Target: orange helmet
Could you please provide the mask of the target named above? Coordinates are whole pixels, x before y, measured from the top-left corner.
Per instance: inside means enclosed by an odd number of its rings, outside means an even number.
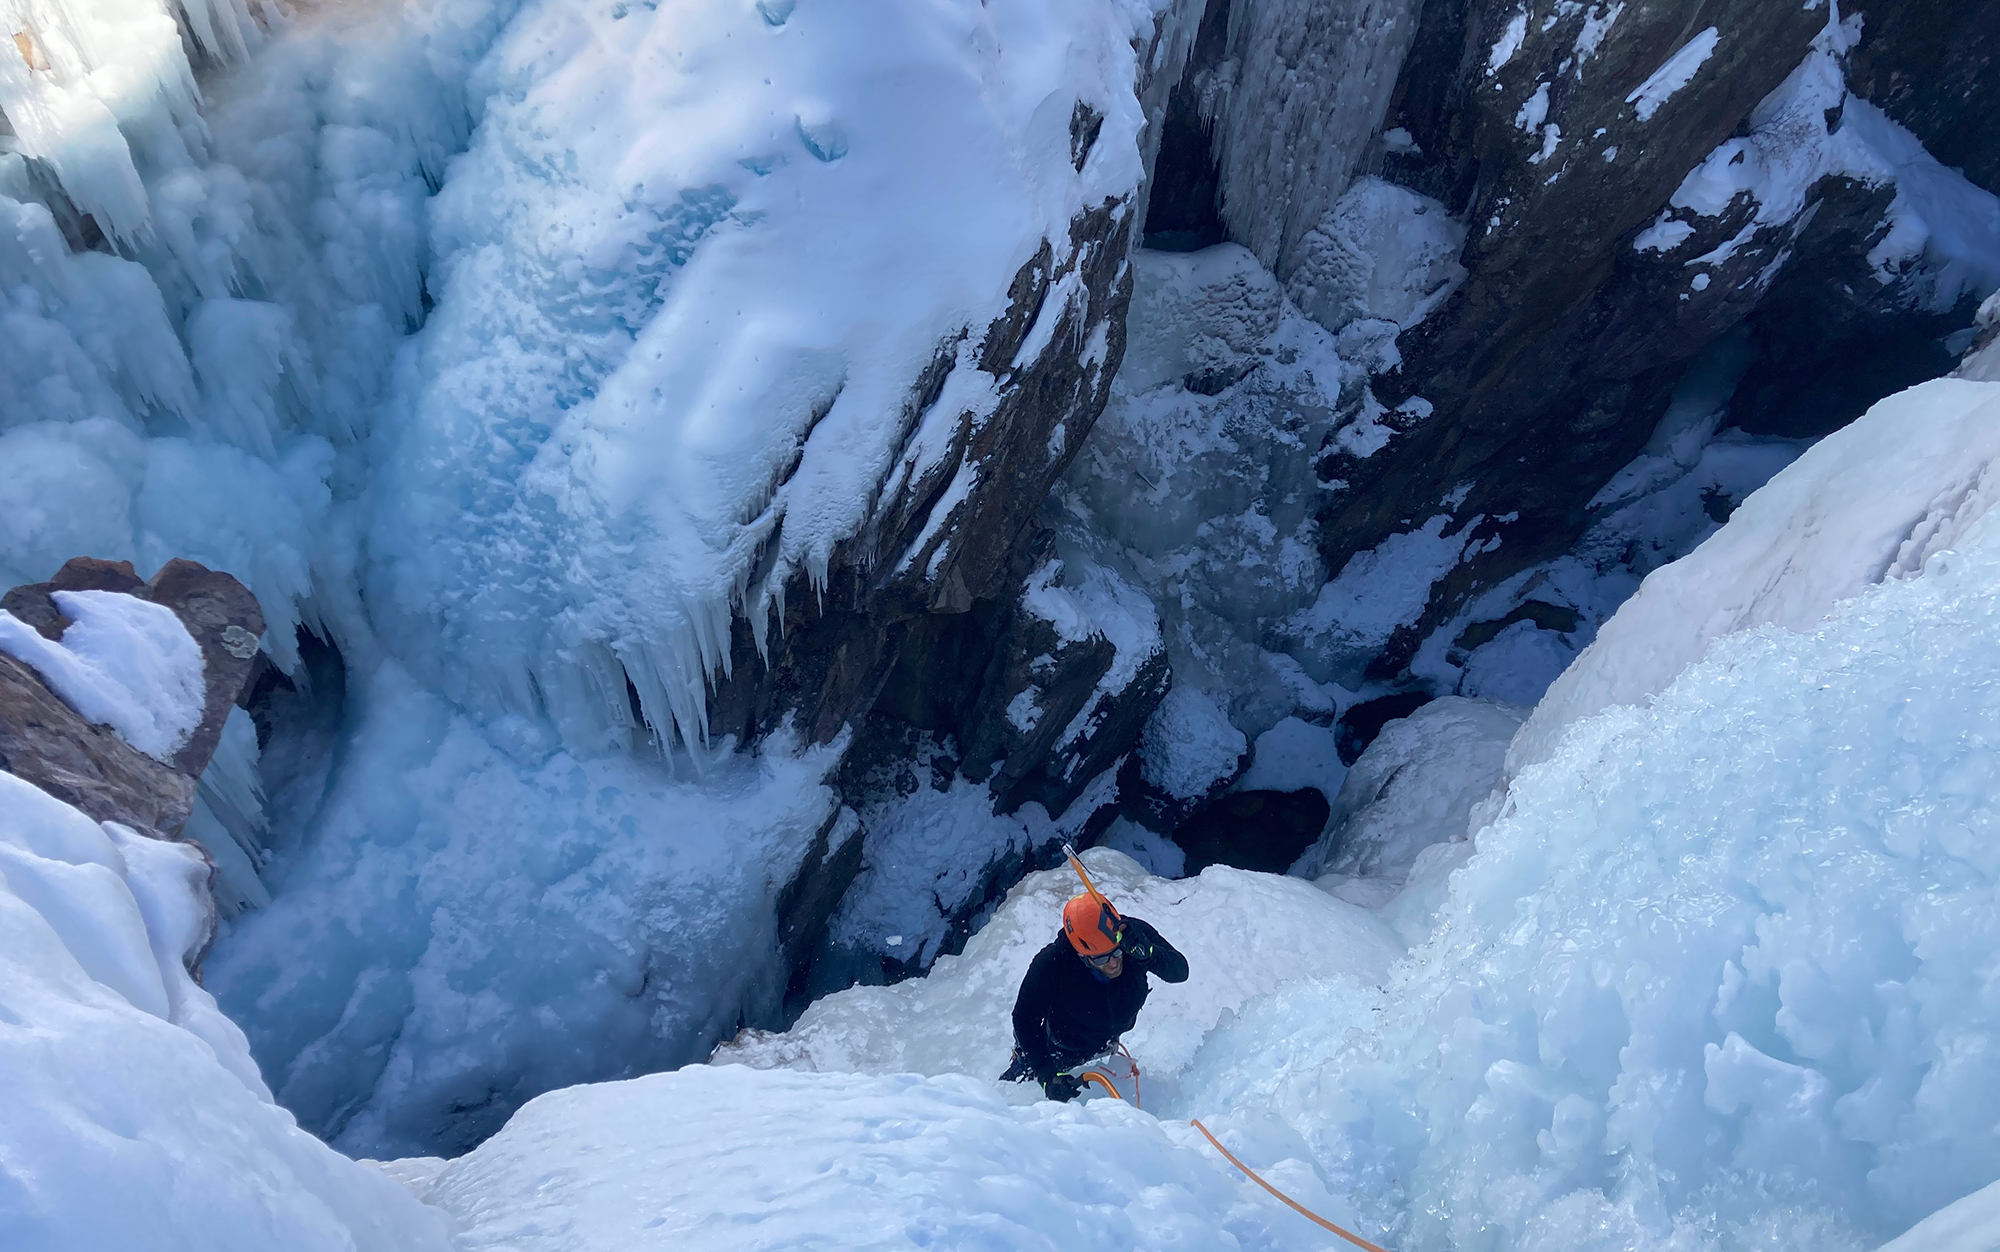
[[[1088,957],[1105,957],[1117,949],[1122,941],[1122,918],[1110,904],[1091,894],[1080,894],[1070,899],[1063,909],[1063,930],[1071,945],[1082,955]]]

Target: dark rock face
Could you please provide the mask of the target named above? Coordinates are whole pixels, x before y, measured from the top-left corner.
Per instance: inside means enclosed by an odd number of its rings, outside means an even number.
[[[786,993],[786,1015],[802,1009],[814,992],[808,981],[812,952],[845,889],[861,867],[863,826],[853,810],[844,806],[836,811],[816,836],[799,869],[779,897],[777,907],[779,940],[787,968],[793,971]]]
[[[1880,396],[1950,368],[1941,337],[1965,324],[1968,308],[1923,312],[1903,289],[1879,281],[1865,258],[1885,234],[1892,189],[1829,174],[1807,189],[1802,209],[1782,222],[1754,222],[1759,205],[1744,194],[1716,217],[1669,210],[1692,234],[1678,246],[1646,251],[1634,246],[1687,176],[1799,65],[1826,24],[1827,12],[1780,1],[1658,0],[1621,6],[1591,53],[1585,53],[1609,6],[1522,7],[1511,0],[1446,0],[1427,4],[1384,125],[1408,130],[1416,149],[1379,157],[1382,175],[1442,199],[1470,224],[1461,288],[1399,340],[1401,370],[1375,380],[1393,438],[1372,458],[1333,453],[1320,466],[1334,490],[1320,514],[1322,553],[1330,574],[1388,537],[1446,513],[1472,554],[1436,584],[1423,620],[1399,633],[1368,671],[1375,680],[1398,679],[1420,640],[1478,592],[1567,549],[1581,535],[1595,490],[1645,445],[1687,363],[1720,336],[1746,325],[1758,354],[1733,401],[1729,423],[1752,433],[1813,438],[1844,425]],[[1993,128],[1967,125],[1975,96],[2000,98],[2000,76],[1974,72],[1990,58],[1960,51],[2000,40],[1990,0],[1880,5],[1853,63],[1855,89],[1882,99],[1896,116],[1963,130],[1969,171]],[[1721,33],[1691,78],[1642,119],[1631,98],[1640,84],[1711,26]],[[1691,283],[1690,257],[1719,257]],[[1934,61],[1939,88],[1911,76]],[[1828,131],[1842,125],[1836,108],[1823,120]]]
[[[132,748],[108,727],[89,724],[60,700],[31,669],[0,655],[0,768],[31,782],[100,821],[117,821],[169,839],[178,836],[192,811],[197,780],[212,757],[231,707],[245,694],[257,662],[263,618],[253,596],[235,578],[180,559],[170,561],[148,582],[142,582],[130,564],[84,557],[71,559],[49,582],[16,587],[0,598],[0,606],[52,640],[59,640],[69,623],[52,598],[53,592],[95,590],[133,595],[171,608],[203,650],[206,687],[204,718],[171,762],[160,762]]]
[[[1941,163],[1961,168],[1970,182],[2000,194],[2000,126],[1993,125],[1994,107],[2000,103],[2000,0],[1871,0],[1858,6],[1863,38],[1853,55],[1849,74],[1853,88],[1915,134]]]
[[[1691,293],[1681,257],[1634,250],[1631,242],[1686,176],[1803,59],[1826,16],[1780,0],[1748,5],[1692,0],[1626,6],[1592,59],[1575,51],[1590,11],[1580,7],[1547,27],[1529,22],[1514,53],[1488,74],[1516,6],[1484,1],[1431,7],[1389,121],[1407,128],[1430,161],[1427,180],[1474,226],[1462,259],[1470,277],[1431,317],[1401,337],[1402,374],[1377,388],[1390,407],[1418,394],[1429,406],[1402,437],[1368,460],[1336,459],[1324,471],[1348,484],[1321,514],[1323,550],[1329,570],[1429,516],[1459,484],[1473,483],[1456,516],[1518,514],[1494,555],[1442,593],[1446,602],[1565,548],[1580,532],[1585,502],[1648,438],[1683,362],[1754,307],[1759,291],[1740,289],[1738,269],[1754,274],[1787,239],[1738,250],[1727,273]],[[1698,32],[1713,24],[1729,31],[1693,81],[1642,122],[1625,97]],[[1544,159],[1544,131],[1519,125],[1537,97],[1566,140]],[[1746,224],[1748,208],[1696,226],[1720,245]]]
[[[784,722],[815,742],[829,742],[851,726],[861,741],[926,730],[975,746],[977,768],[1009,810],[1033,798],[1058,811],[1129,741],[1164,686],[1164,670],[1107,702],[1093,732],[1059,744],[1053,735],[1014,735],[1004,712],[1028,682],[1058,705],[1088,699],[1110,665],[1102,638],[1057,648],[1021,609],[1024,579],[1046,557],[1047,537],[1034,523],[1038,509],[1100,414],[1124,350],[1124,310],[1130,299],[1131,205],[1109,202],[1075,220],[1063,257],[1048,245],[1016,274],[1008,312],[979,335],[942,344],[904,411],[904,445],[864,532],[837,552],[823,589],[794,582],[761,656],[753,624],[739,616],[733,625],[731,665],[711,694],[710,727],[747,745]],[[862,864],[859,822],[827,831],[782,893],[794,998],[826,989],[812,983],[814,943]],[[990,414],[940,407],[954,369],[984,372],[1000,401]],[[1099,128],[1079,113],[1071,126],[1079,161]],[[859,773],[845,769],[840,781],[850,808],[867,798]],[[1049,674],[1035,668],[1044,656],[1055,666]]]
[[[1063,813],[1093,778],[1115,764],[1137,738],[1146,719],[1165,694],[1170,677],[1164,649],[1153,646],[1122,685],[1108,686],[1118,649],[1100,633],[1079,641],[1061,639],[1050,623],[1017,606],[986,671],[980,693],[964,724],[965,775],[975,781],[989,781],[1003,811],[1010,812],[1033,800],[1051,814]],[[1024,729],[1010,713],[1024,699],[1038,712],[1032,727]]]
[[[1170,93],[1162,122],[1159,150],[1154,164],[1146,210],[1144,240],[1145,247],[1168,251],[1194,251],[1226,241],[1229,233],[1222,217],[1221,178],[1216,146],[1213,94],[1217,88],[1216,73],[1224,61],[1231,0],[1208,0],[1186,67]]]
[[[1172,838],[1187,854],[1185,873],[1191,877],[1210,865],[1221,864],[1259,872],[1283,874],[1320,836],[1331,810],[1324,793],[1311,788],[1297,791],[1246,791],[1224,794],[1202,805],[1172,833]]]
[[[787,717],[814,742],[827,742],[871,706],[909,639],[936,640],[942,632],[924,617],[965,615],[977,605],[1014,599],[1035,513],[1101,411],[1124,347],[1123,314],[1132,287],[1125,259],[1131,223],[1127,206],[1108,203],[1073,222],[1068,256],[1059,263],[1047,247],[1017,273],[1009,312],[986,330],[972,361],[961,361],[957,342],[943,345],[905,412],[905,447],[867,530],[837,554],[822,592],[800,581],[786,595],[783,621],[771,629],[768,662],[760,657],[751,623],[739,618],[734,629],[731,666],[709,702],[711,727],[751,740]],[[1002,399],[990,416],[934,411],[954,368],[988,373]],[[1054,320],[1036,357],[1016,365],[1017,354],[1044,315]],[[942,456],[920,461],[917,436],[937,434],[942,425],[947,446]],[[1104,353],[1094,357],[1084,347],[1101,334]]]
[[[196,779],[133,749],[109,727],[88,724],[49,690],[34,671],[0,654],[0,769],[26,780],[97,821],[115,821],[167,837],[178,834],[193,810]]]

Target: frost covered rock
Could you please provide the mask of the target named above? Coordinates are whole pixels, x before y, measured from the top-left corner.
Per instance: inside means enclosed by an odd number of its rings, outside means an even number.
[[[1085,779],[1072,804],[1052,814],[1037,801],[1025,802],[1010,812],[997,811],[994,791],[963,776],[947,744],[919,732],[856,747],[856,759],[843,762],[843,793],[851,798],[862,837],[858,841],[858,863],[822,933],[816,934],[806,991],[815,995],[856,984],[892,981],[922,972],[943,953],[956,952],[1010,887],[1026,870],[1058,858],[1063,842],[1088,842],[1115,795],[1114,776],[1107,770]]]
[[[245,694],[258,664],[265,619],[256,598],[233,576],[181,558],[166,561],[147,582],[140,582],[130,564],[79,558],[68,561],[50,582],[12,588],[0,601],[0,606],[49,638],[72,643],[65,623],[73,617],[62,597],[119,594],[147,606],[166,610],[192,645],[192,654],[178,662],[188,673],[175,680],[191,691],[192,705],[185,713],[186,728],[163,754],[152,753],[186,773],[199,776],[214,755],[238,700]],[[169,683],[157,667],[133,652],[123,650],[95,658],[112,681]],[[111,609],[121,602],[97,598],[94,602]],[[166,632],[167,650],[182,646]],[[148,609],[128,608],[127,613],[143,614]]]
[[[1372,176],[1358,179],[1299,243],[1297,261],[1286,282],[1286,292],[1302,311],[1335,333],[1360,318],[1408,326],[1417,323],[1466,275],[1457,258],[1467,235],[1463,224],[1452,220],[1441,202]]]
[[[1528,713],[1524,708],[1456,697],[1441,697],[1400,719],[1388,722],[1347,773],[1319,842],[1293,867],[1293,872],[1313,879],[1325,874],[1403,882],[1419,854],[1431,845],[1466,840],[1474,832],[1467,826],[1471,812],[1500,783],[1507,747]]]
[[[35,669],[43,680],[88,722],[112,726],[128,742],[156,760],[170,760],[184,746],[200,720],[205,695],[201,651],[171,610],[122,593],[98,591],[57,591],[51,599],[69,623],[55,642],[47,640],[10,612],[0,612],[0,650]]]
[[[1387,414],[1373,446],[1331,449],[1322,471],[1332,485],[1316,531],[1331,572],[1445,514],[1449,534],[1481,521],[1486,533],[1436,581],[1413,636],[1378,643],[1373,663],[1385,678],[1413,675],[1418,642],[1492,588],[1575,544],[1595,520],[1591,496],[1641,449],[1690,363],[1720,337],[1745,327],[1757,349],[1727,407],[1729,423],[1757,436],[1818,437],[1858,415],[1872,400],[1950,369],[1946,337],[1962,328],[1975,300],[2000,280],[2000,200],[1934,161],[1915,138],[1846,88],[1841,57],[1868,23],[1832,23],[1829,10],[1755,4],[1718,23],[1696,6],[1526,5],[1496,1],[1425,19],[1386,123],[1410,137],[1382,157],[1382,177],[1433,193],[1470,230],[1459,258],[1467,281],[1393,344],[1401,365],[1374,385]],[[1900,18],[1895,45],[1870,72],[1884,82],[1889,61],[1959,55],[1915,38]],[[1970,119],[1982,109],[1976,93],[1957,104]]]
[[[1204,800],[1220,792],[1241,774],[1249,762],[1249,741],[1235,728],[1213,695],[1191,684],[1176,684],[1148,718],[1141,733],[1135,768],[1130,770],[1133,793],[1127,804],[1147,824],[1167,832]]]
[[[1238,789],[1292,791],[1307,787],[1318,788],[1330,803],[1340,792],[1347,767],[1340,757],[1338,732],[1332,728],[1318,725],[1290,716],[1255,738],[1251,766],[1235,784]]]
[[[148,582],[141,582],[129,564],[75,557],[50,582],[14,587],[0,600],[0,766],[101,820],[116,821],[175,838],[201,803],[196,786],[216,752],[256,662],[263,619],[254,598],[234,579],[191,562],[171,560]]]
[[[1956,372],[1958,376],[1980,381],[2000,382],[2000,341],[2000,290],[1996,290],[1981,306],[1976,323],[1976,336]]]
[[[386,1179],[341,1156],[298,1128],[290,1114],[272,1104],[240,1031],[188,975],[184,963],[205,943],[211,921],[207,864],[192,847],[142,837],[115,823],[98,823],[10,774],[0,773],[0,1013],[11,1025],[0,1036],[0,1065],[8,1076],[8,1116],[0,1121],[0,1234],[9,1248],[209,1249],[440,1252],[448,1245],[445,1223]]]
[[[1134,287],[1125,358],[1119,372],[1119,386],[1135,395],[1165,384],[1176,384],[1210,396],[1237,382],[1258,364],[1265,340],[1276,330],[1283,313],[1284,293],[1274,277],[1243,247],[1225,244],[1189,254],[1140,250],[1133,255]]]
[[[1147,598],[1113,570],[1077,554],[1066,560],[1051,558],[1030,575],[986,668],[972,710],[959,725],[965,748],[964,772],[973,782],[987,782],[1004,811],[1035,801],[1050,813],[1068,810],[1091,782],[1126,754],[1165,692],[1169,677],[1157,612]]]

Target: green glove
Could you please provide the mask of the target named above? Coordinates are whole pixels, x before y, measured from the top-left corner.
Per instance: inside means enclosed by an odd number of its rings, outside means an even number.
[[[1128,922],[1123,932],[1121,947],[1128,956],[1139,961],[1150,960],[1155,950],[1153,937],[1148,929],[1143,929]]]
[[[1068,1102],[1076,1098],[1082,1090],[1082,1082],[1073,1075],[1065,1073],[1055,1075],[1044,1083],[1045,1094],[1052,1100],[1060,1102]]]

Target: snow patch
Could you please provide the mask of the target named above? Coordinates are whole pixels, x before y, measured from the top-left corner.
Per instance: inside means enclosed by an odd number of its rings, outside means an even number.
[[[99,591],[56,591],[51,598],[71,622],[58,642],[49,641],[10,613],[0,610],[0,650],[36,670],[59,696],[87,721],[110,726],[133,747],[161,761],[170,760],[200,723],[206,697],[204,661],[199,647],[171,609],[127,594]]]
[[[1701,67],[1712,55],[1720,40],[1719,30],[1712,26],[1698,33],[1670,57],[1643,82],[1624,98],[1632,106],[1640,122],[1648,122],[1665,102],[1689,83]]]

